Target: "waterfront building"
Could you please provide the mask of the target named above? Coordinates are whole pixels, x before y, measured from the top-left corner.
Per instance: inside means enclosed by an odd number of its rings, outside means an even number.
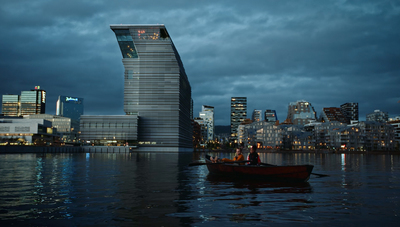
[[[88,145],[99,146],[138,146],[138,114],[131,114],[129,115],[82,115],[80,121],[81,127],[81,133],[80,138],[84,144]]]
[[[347,119],[342,113],[341,109],[336,107],[330,107],[328,108],[323,108],[323,109],[321,113],[321,122],[334,122],[334,121],[338,122],[347,123]]]
[[[156,24],[152,25],[111,25],[110,27],[115,33],[123,58],[122,62],[125,68],[124,77],[124,110],[127,115],[134,115],[139,117],[138,124],[138,144],[141,150],[156,151],[163,151],[176,149],[174,151],[192,151],[191,103],[191,87],[180,57],[164,25]]]
[[[400,116],[398,116],[394,118],[390,118],[388,122],[387,123],[393,126],[394,130],[394,145],[395,149],[399,150],[400,148]]]
[[[20,116],[36,114],[44,114],[46,105],[46,91],[40,89],[40,86],[35,86],[35,89],[28,91],[21,91],[21,95],[2,95],[2,112],[4,116]]]
[[[2,95],[2,112],[3,116],[10,116],[14,117],[19,116],[19,95]]]
[[[21,92],[20,101],[20,116],[38,114],[43,114],[45,113],[46,101],[46,91],[40,89],[40,86],[35,86],[35,89],[33,89],[29,91],[23,91]]]
[[[198,123],[193,119],[191,120],[193,131],[193,145],[194,149],[198,148],[200,144],[200,143],[202,140],[201,131],[201,127],[199,123]]]
[[[200,146],[205,146],[205,145],[207,142],[208,130],[208,126],[207,121],[200,117],[196,117],[194,120],[200,127]]]
[[[282,138],[283,138],[282,134],[282,130],[278,130],[282,127],[279,125],[275,124],[275,122],[268,121],[264,121],[266,122],[263,124],[263,128],[262,132],[260,129],[261,136],[264,138],[263,147],[267,149],[273,149],[280,148],[281,145],[282,147]]]
[[[276,111],[274,110],[273,110],[268,109],[264,111],[264,118],[266,122],[276,122],[278,120],[277,117]]]
[[[357,125],[360,129],[364,137],[364,150],[371,151],[382,151],[393,150],[394,146],[395,133],[393,125],[387,124],[385,122],[371,121],[366,121],[364,122],[359,122]]]
[[[263,146],[264,142],[264,125],[269,123],[262,121],[258,121],[254,122],[248,121],[246,121],[240,125],[238,129],[238,136],[239,144],[243,146],[244,147],[248,147],[253,145],[257,145],[259,148]]]
[[[51,122],[43,119],[12,118],[0,118],[0,145],[34,145],[41,146],[59,144],[59,137],[57,134],[57,130],[53,128]]]
[[[350,125],[336,121],[322,123],[314,121],[305,125],[297,125],[283,124],[279,125],[272,122],[255,122],[245,125],[240,125],[238,134],[241,142],[246,146],[256,144],[260,147],[267,149],[296,150],[311,150],[318,149],[352,151],[386,151],[396,149],[395,134],[395,129],[393,125],[377,122],[354,122]]]
[[[35,114],[33,115],[28,115],[24,116],[24,119],[42,119],[51,122],[52,126],[52,127],[56,129],[56,132],[59,137],[60,143],[64,144],[68,143],[66,144],[78,143],[78,134],[79,130],[77,130],[76,125],[76,123],[71,118],[67,117],[60,116],[48,114]]]
[[[316,113],[313,106],[308,102],[304,100],[298,100],[300,101],[290,103],[289,102],[287,119],[294,124],[297,125],[297,124],[304,125],[310,122],[311,121],[316,120]]]
[[[239,142],[238,141],[237,134],[238,130],[238,126],[247,118],[247,97],[232,97],[231,100],[230,122],[231,130],[231,141],[235,143]]]
[[[342,127],[337,127],[333,129],[332,127],[331,127],[327,136],[328,136],[326,143],[327,143],[330,149],[337,150],[343,150],[356,151],[365,150],[364,136],[361,131],[359,127],[355,126],[342,125]]]
[[[252,120],[253,122],[257,122],[262,121],[262,110],[258,110],[254,109],[252,115]]]
[[[374,112],[372,113],[367,114],[366,117],[366,121],[385,122],[387,122],[389,117],[387,112],[385,112],[378,110],[374,110]]]
[[[352,121],[358,121],[359,119],[359,112],[358,103],[351,102],[349,103],[345,103],[340,106],[341,111],[346,118],[347,119],[347,123],[349,123]]]
[[[203,119],[206,126],[207,131],[206,135],[204,139],[208,142],[213,141],[214,139],[214,107],[205,105],[202,106],[202,110],[199,114],[199,118]]]

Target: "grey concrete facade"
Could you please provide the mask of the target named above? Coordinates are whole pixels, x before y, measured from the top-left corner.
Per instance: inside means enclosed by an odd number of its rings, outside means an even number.
[[[192,128],[190,119],[191,109],[191,87],[179,55],[164,25],[112,25],[109,27],[114,31],[123,57],[122,61],[125,69],[124,78],[124,110],[127,115],[137,114],[139,116],[138,125],[138,146],[141,150],[178,152],[183,151],[192,151]]]
[[[82,115],[80,123],[81,131],[80,139],[87,145],[104,146],[137,146],[137,131],[138,119],[137,115]]]

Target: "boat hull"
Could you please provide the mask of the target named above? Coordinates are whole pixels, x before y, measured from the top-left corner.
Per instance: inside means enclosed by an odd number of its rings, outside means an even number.
[[[219,175],[225,175],[226,177],[256,179],[266,181],[273,181],[296,182],[307,182],[313,169],[314,165],[303,165],[281,166],[273,166],[275,165],[266,166],[244,165],[220,163],[212,163],[208,160],[206,160],[209,173]]]

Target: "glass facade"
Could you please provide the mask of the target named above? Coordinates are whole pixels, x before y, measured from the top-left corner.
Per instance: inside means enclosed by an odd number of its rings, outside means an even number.
[[[153,148],[162,147],[192,148],[192,128],[190,119],[191,103],[191,87],[179,55],[164,25],[111,25],[111,29],[114,31],[122,53],[123,57],[122,61],[125,69],[124,78],[124,110],[127,115],[138,114],[139,118],[138,125],[138,144],[142,147],[149,147]]]
[[[85,143],[91,145],[116,146],[137,145],[137,133],[138,119],[137,115],[115,116],[98,116],[83,115],[81,118],[81,132],[80,139]]]
[[[44,114],[46,105],[46,93],[44,90],[40,90],[38,85],[35,90],[27,91],[22,91],[20,95],[3,95],[2,106],[2,113],[6,116],[18,116],[38,114]]]
[[[231,126],[231,141],[232,141],[236,143],[237,141],[238,127],[247,117],[247,98],[245,97],[232,97],[231,100],[231,114],[230,118]]]
[[[120,48],[123,58],[138,58],[138,57],[135,46],[134,45],[132,37],[128,29],[121,30],[123,29],[114,31],[116,35],[117,40],[120,47]]]
[[[5,116],[18,116],[19,114],[19,95],[2,95],[2,114]]]
[[[56,110],[56,115],[67,117],[75,120],[79,120],[81,115],[83,115],[84,111],[84,108],[83,103],[84,99],[82,98],[67,96],[59,96],[57,101]]]
[[[27,115],[40,114],[44,114],[45,112],[45,108],[46,92],[43,90],[33,90],[29,91],[23,91],[21,92],[20,101],[20,115]]]

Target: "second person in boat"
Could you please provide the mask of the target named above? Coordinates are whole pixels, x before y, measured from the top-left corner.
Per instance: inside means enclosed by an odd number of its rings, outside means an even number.
[[[247,159],[249,161],[248,165],[258,165],[262,162],[261,161],[257,152],[256,153],[257,147],[256,145],[253,145],[250,150],[250,154],[249,152]]]

